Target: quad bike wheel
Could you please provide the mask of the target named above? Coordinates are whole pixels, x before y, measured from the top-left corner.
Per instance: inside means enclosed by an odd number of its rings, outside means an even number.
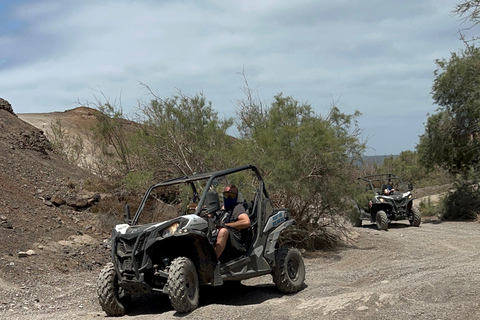
[[[354,226],[357,227],[361,227],[362,225],[362,220],[360,218],[361,212],[360,208],[356,205],[356,210],[355,215]]]
[[[412,210],[412,217],[410,218],[409,219],[410,224],[413,226],[418,227],[421,223],[421,215],[420,210],[416,207],[412,207],[411,212]]]
[[[174,309],[178,312],[183,313],[190,312],[197,308],[199,301],[199,283],[196,269],[192,261],[185,257],[179,257],[173,260],[169,268],[169,276],[167,282],[169,299]]]
[[[377,229],[380,230],[387,230],[388,228],[388,219],[386,214],[383,210],[379,210],[376,215],[376,221]]]
[[[122,300],[119,296],[120,296],[121,289],[118,285],[118,278],[116,273],[114,269],[113,263],[108,263],[101,271],[97,279],[96,288],[97,286],[97,293],[100,305],[105,312],[109,316],[121,316],[125,315],[126,311],[125,307]]]
[[[361,219],[357,217],[355,220],[354,225],[356,227],[361,227],[362,225],[362,221]]]
[[[275,266],[272,271],[273,281],[279,290],[285,293],[293,293],[299,291],[303,285],[305,277],[305,267],[303,259],[299,251],[295,249],[283,248],[276,249],[275,258]]]
[[[351,220],[354,227],[361,227],[362,225],[362,221],[360,218],[361,214],[361,210],[358,205],[355,201],[352,201],[351,200],[353,208],[352,206]]]

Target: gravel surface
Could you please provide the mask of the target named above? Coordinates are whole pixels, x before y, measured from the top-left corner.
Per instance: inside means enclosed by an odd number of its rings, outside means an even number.
[[[310,255],[305,259],[307,274],[305,288],[296,294],[284,295],[276,290],[269,275],[242,282],[242,286],[202,287],[199,308],[187,315],[177,314],[169,304],[168,297],[159,294],[134,299],[134,308],[123,318],[132,319],[176,319],[184,316],[188,319],[299,319],[450,319],[480,319],[479,299],[480,289],[479,252],[477,248],[480,238],[480,224],[473,222],[423,222],[418,229],[402,222],[392,224],[388,231],[378,231],[372,226],[368,225],[352,230],[354,241],[352,246],[341,250]],[[25,281],[24,285],[12,285],[7,278],[0,280],[0,319],[101,319],[106,317],[97,303],[95,291],[95,282],[100,266],[93,271],[69,274],[53,273],[39,281]]]

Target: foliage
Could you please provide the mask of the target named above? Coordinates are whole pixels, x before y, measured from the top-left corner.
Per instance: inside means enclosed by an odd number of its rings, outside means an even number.
[[[420,163],[418,152],[414,151],[403,151],[396,157],[392,156],[386,157],[381,165],[375,166],[375,171],[379,173],[392,173],[402,178],[405,183],[412,183],[416,188],[420,188],[433,185],[441,185],[451,183],[453,182],[453,177],[447,172],[439,167],[432,166],[428,169]]]
[[[417,160],[416,153],[411,151],[404,151],[397,157],[390,156],[385,158],[383,163],[379,168],[381,172],[392,173],[398,176],[402,177],[402,180],[412,182],[417,177],[424,173],[422,171],[423,168],[417,164]]]
[[[132,169],[128,139],[125,127],[125,121],[122,109],[108,102],[97,104],[98,113],[95,114],[97,122],[93,129],[95,145],[99,146],[99,157],[97,157],[100,168],[99,172],[105,173],[125,175]]]
[[[363,190],[355,193],[353,198],[355,202],[359,207],[364,209],[368,207],[369,203],[371,202],[375,195],[375,192],[371,190]]]
[[[420,136],[420,141],[417,147],[421,163],[428,168],[439,166],[453,174],[459,174],[466,179],[477,165],[480,158],[479,122],[480,118],[480,50],[470,45],[459,54],[452,53],[450,60],[437,60],[438,68],[435,72],[435,78],[432,90],[434,102],[440,106],[437,112],[429,117],[425,128],[425,133]]]
[[[432,91],[433,99],[439,107],[436,113],[430,116],[425,127],[425,133],[420,136],[420,141],[417,147],[420,163],[428,169],[440,167],[453,175],[458,181],[456,190],[447,194],[438,208],[432,209],[440,211],[444,219],[453,220],[472,219],[476,217],[479,200],[478,188],[472,186],[468,179],[474,178],[478,172],[478,162],[480,158],[479,120],[480,116],[480,50],[468,42],[460,30],[461,38],[465,44],[465,48],[458,53],[452,53],[449,60],[443,59],[436,61],[437,65]],[[469,20],[475,27],[480,21],[480,0],[471,0],[456,4],[453,13],[463,18],[464,22]],[[474,37],[470,40],[478,40],[478,37]]]
[[[345,198],[351,195],[353,181],[355,177],[353,162],[356,157],[363,152],[365,145],[359,142],[358,137],[360,133],[355,121],[359,113],[348,115],[340,112],[338,108],[332,106],[327,116],[323,117],[315,113],[309,104],[299,102],[292,97],[285,97],[281,94],[276,95],[270,107],[266,107],[252,99],[252,95],[247,93],[247,100],[237,101],[237,114],[240,120],[237,126],[241,137],[235,145],[238,158],[258,165],[263,171],[265,179],[278,204],[288,207],[299,224],[300,228],[315,231],[331,223],[326,217],[346,211]]]
[[[52,145],[54,152],[62,156],[68,162],[76,165],[80,165],[84,164],[85,160],[84,153],[83,154],[84,147],[84,143],[83,139],[79,136],[73,136],[69,134],[59,118],[55,118],[51,123],[51,133],[49,134]]]
[[[453,14],[461,17],[464,23],[465,22],[469,21],[472,25],[466,29],[470,29],[480,23],[480,0],[470,0],[459,3],[457,3],[453,11]],[[475,41],[479,39],[478,35],[477,37],[472,37],[471,41]],[[462,39],[466,38],[462,34]]]
[[[464,20],[468,20],[475,23],[476,24],[478,24],[480,20],[480,0],[469,0],[456,4],[453,13],[464,17]]]
[[[232,144],[232,138],[227,135],[226,131],[233,123],[232,119],[221,120],[210,104],[202,94],[191,96],[185,95],[180,92],[171,97],[163,99],[157,96],[147,104],[140,105],[144,125],[142,131],[137,134],[139,152],[146,160],[149,168],[155,172],[155,178],[160,179],[172,178],[172,176],[185,175],[222,169],[229,165],[224,160]]]
[[[480,191],[477,184],[469,182],[462,182],[457,185],[455,190],[447,194],[443,200],[443,204],[441,214],[442,219],[447,220],[467,220],[476,219],[480,212]]]
[[[107,180],[102,179],[98,177],[87,177],[83,182],[82,189],[93,192],[106,192],[109,190],[113,189],[113,186],[109,184]]]
[[[341,220],[335,218],[347,216],[351,208],[350,202],[344,200],[350,197],[354,187],[352,183],[358,175],[354,164],[366,148],[359,138],[361,132],[356,122],[359,112],[349,115],[343,113],[333,104],[325,116],[316,114],[310,105],[279,94],[275,96],[273,102],[267,108],[252,97],[250,89],[246,87],[247,99],[237,101],[238,135],[235,139],[226,133],[234,123],[232,118],[221,119],[202,93],[191,96],[185,95],[180,92],[168,98],[160,98],[147,87],[154,98],[147,103],[140,103],[138,111],[138,126],[128,132],[121,129],[125,124],[121,110],[110,103],[98,103],[98,125],[95,129],[95,137],[104,157],[106,168],[120,173],[127,188],[135,192],[152,180],[163,180],[182,175],[218,170],[250,163],[256,165],[261,169],[271,196],[277,206],[288,207],[297,221],[302,237],[313,238],[307,241],[317,248],[322,240],[336,238],[328,227]],[[248,186],[249,180],[239,179],[235,183]],[[242,189],[246,196],[253,192],[247,188]],[[178,203],[184,204],[177,193]]]
[[[443,200],[442,202],[432,202],[429,196],[427,200],[428,201],[423,201],[419,203],[419,207],[421,214],[425,217],[440,216],[444,209],[442,208],[443,204]]]
[[[371,202],[375,195],[374,191],[369,189],[365,189],[358,184],[357,187],[352,194],[352,198],[350,207],[347,207],[346,214],[347,212],[347,218],[354,226],[359,216],[359,209],[367,210]]]
[[[137,171],[128,172],[124,179],[127,189],[134,191],[145,190],[152,184],[153,178],[153,172],[148,170],[141,170]]]

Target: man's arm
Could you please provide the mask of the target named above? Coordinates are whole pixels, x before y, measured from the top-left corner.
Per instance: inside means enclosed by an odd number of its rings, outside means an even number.
[[[238,220],[234,222],[226,223],[225,222],[225,226],[232,228],[239,229],[244,229],[250,227],[251,223],[249,217],[246,213],[243,213],[238,216]]]

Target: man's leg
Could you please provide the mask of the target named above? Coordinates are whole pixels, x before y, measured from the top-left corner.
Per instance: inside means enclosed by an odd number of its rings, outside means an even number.
[[[225,228],[221,228],[218,232],[217,239],[215,245],[215,251],[218,259],[220,257],[224,250],[226,246],[228,238],[229,238],[229,231]]]

